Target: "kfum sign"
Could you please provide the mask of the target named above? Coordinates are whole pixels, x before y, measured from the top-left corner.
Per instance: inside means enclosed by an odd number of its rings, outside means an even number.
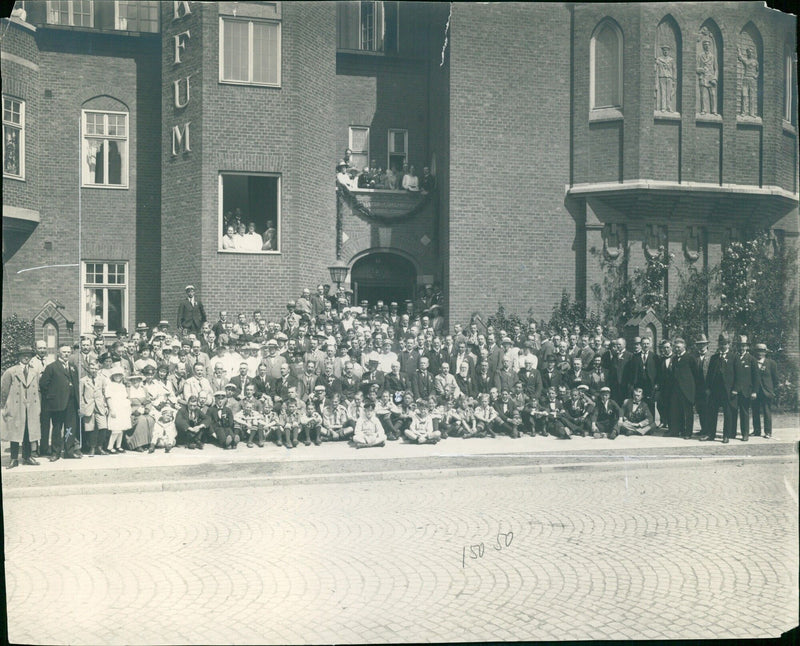
[[[189,29],[182,29],[182,25],[186,22],[185,18],[191,14],[190,2],[186,0],[175,0],[173,6],[171,24],[180,31],[172,36],[172,42],[171,46],[173,62],[173,68],[179,75],[173,82],[173,109],[178,113],[190,104],[191,96],[190,87],[192,74],[184,76],[180,75],[182,63],[190,49],[191,43],[191,33]],[[191,153],[190,128],[190,120],[172,127],[171,133],[171,153],[174,158],[183,153]]]

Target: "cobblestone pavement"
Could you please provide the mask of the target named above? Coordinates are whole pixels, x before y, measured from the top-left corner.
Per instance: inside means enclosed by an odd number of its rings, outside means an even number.
[[[798,624],[798,483],[796,461],[774,463],[698,465],[645,470],[560,473],[330,485],[17,499],[5,501],[5,546],[10,640],[25,643],[324,643],[397,641],[772,637]]]

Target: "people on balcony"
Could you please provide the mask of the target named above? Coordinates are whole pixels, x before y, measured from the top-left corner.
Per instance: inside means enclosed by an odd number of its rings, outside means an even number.
[[[402,181],[402,189],[408,191],[413,192],[417,192],[420,190],[419,183],[419,179],[416,174],[414,165],[410,166],[404,165],[404,173]]]
[[[436,180],[434,176],[430,173],[430,168],[426,166],[423,169],[423,174],[420,180],[420,189],[422,193],[426,194],[435,191],[436,187]]]

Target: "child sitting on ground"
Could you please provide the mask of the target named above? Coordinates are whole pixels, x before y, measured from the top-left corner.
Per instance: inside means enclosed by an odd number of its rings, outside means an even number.
[[[153,453],[158,446],[164,446],[165,453],[169,453],[175,444],[177,433],[174,420],[175,416],[175,410],[166,405],[160,412],[153,426],[153,432],[150,446],[147,453]]]

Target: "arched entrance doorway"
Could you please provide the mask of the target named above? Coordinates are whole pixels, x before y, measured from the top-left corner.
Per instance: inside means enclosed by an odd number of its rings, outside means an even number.
[[[412,262],[401,256],[393,253],[379,252],[369,254],[354,263],[351,270],[351,281],[354,294],[354,302],[368,301],[372,306],[379,300],[383,300],[387,305],[394,300],[400,304],[407,299],[413,300],[415,296],[416,270]]]

